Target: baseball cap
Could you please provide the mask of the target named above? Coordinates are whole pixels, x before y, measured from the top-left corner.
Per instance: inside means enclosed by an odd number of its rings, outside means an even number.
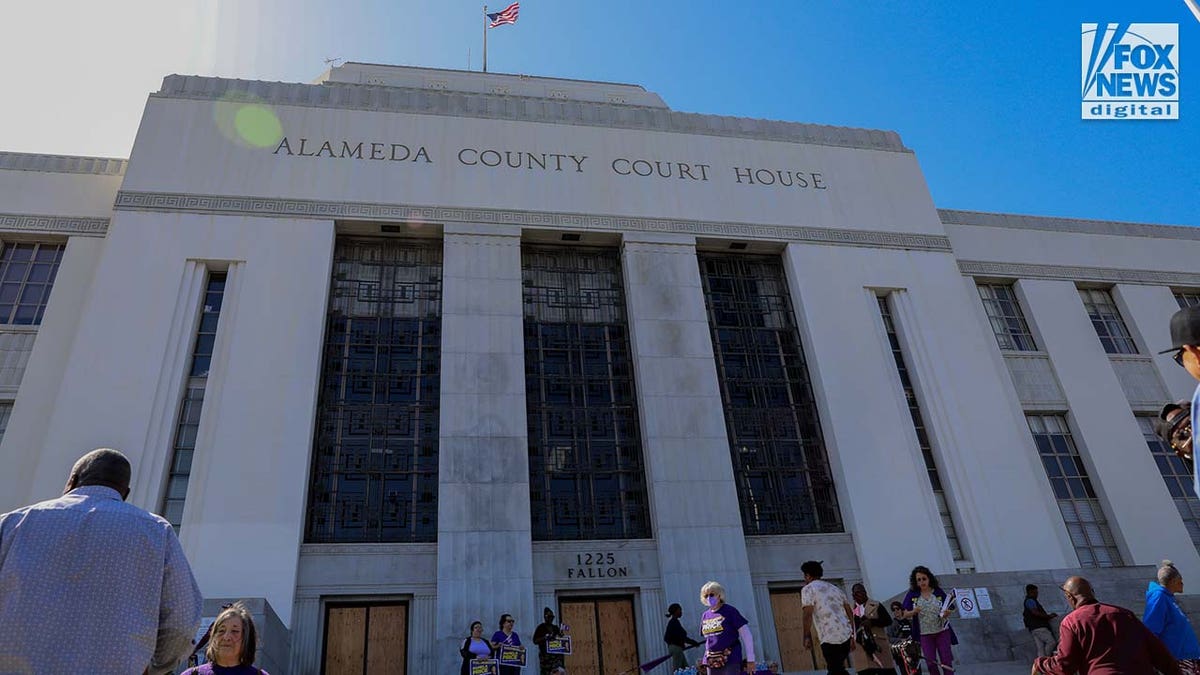
[[[1200,346],[1200,306],[1190,306],[1179,310],[1173,314],[1170,320],[1170,334],[1173,346],[1158,353],[1162,354],[1178,350],[1186,345]]]

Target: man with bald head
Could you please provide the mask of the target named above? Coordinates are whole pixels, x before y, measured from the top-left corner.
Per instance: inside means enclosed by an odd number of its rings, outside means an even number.
[[[131,466],[124,454],[107,448],[94,450],[80,458],[71,469],[63,496],[0,515],[0,673],[168,673],[189,651],[199,624],[202,598],[173,529],[165,519],[123,502],[130,492]]]
[[[1040,657],[1034,661],[1032,673],[1048,675],[1116,675],[1132,673],[1152,673],[1156,670],[1164,675],[1180,675],[1178,663],[1165,646],[1130,610],[1098,602],[1090,582],[1083,577],[1073,576],[1068,579],[1061,589],[1072,611],[1062,620],[1057,654],[1049,657]]]

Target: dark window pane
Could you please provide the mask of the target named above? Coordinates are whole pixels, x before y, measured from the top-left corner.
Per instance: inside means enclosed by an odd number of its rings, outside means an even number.
[[[712,254],[702,253],[698,259],[713,344],[744,531],[748,535],[841,532],[843,528],[805,358],[796,325],[782,263],[778,257]],[[796,453],[797,442],[803,444],[806,453]]]
[[[526,246],[522,248],[522,264],[529,463],[533,536],[535,540],[646,538],[650,536],[648,506],[619,258],[615,251],[591,248]]]
[[[1121,565],[1121,556],[1083,462],[1073,442],[1065,418],[1060,415],[1039,415],[1029,414],[1027,419],[1069,534],[1075,546],[1081,567]]]
[[[391,239],[338,238],[335,249],[309,493],[306,542],[431,542],[436,540],[437,455],[440,356],[441,244]]]

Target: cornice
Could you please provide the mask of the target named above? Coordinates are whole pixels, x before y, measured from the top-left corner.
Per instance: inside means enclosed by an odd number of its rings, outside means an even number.
[[[1192,226],[1151,224],[1011,214],[939,209],[938,213],[942,224],[1079,233],[1118,236],[1200,241],[1200,228]]]
[[[102,237],[106,235],[109,223],[109,218],[0,213],[0,234],[9,233],[51,234]]]
[[[1079,281],[1087,281],[1165,286],[1200,287],[1200,274],[1179,272],[1056,265],[1012,263],[961,260],[957,263],[963,275],[974,276],[1012,278],[1028,278]]]
[[[572,230],[664,232],[726,238],[755,239],[875,248],[951,252],[950,238],[940,235],[837,229],[800,226],[784,226],[587,214],[353,202],[343,202],[236,196],[120,191],[114,207],[118,211],[180,212],[330,220],[336,219],[401,222],[504,224]]]
[[[206,100],[228,100],[239,97],[274,105],[422,114],[642,130],[763,140],[908,153],[897,132],[681,112],[654,107],[560,99],[329,82],[312,84],[254,81],[195,76],[171,75],[164,78],[161,90],[151,98]]]
[[[0,170],[14,170],[59,173],[68,173],[102,175],[124,175],[128,163],[127,159],[55,155],[8,152],[0,152]]]

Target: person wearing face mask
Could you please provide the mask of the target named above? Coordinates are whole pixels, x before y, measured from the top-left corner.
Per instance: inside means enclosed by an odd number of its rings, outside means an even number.
[[[709,581],[702,586],[700,593],[701,601],[707,608],[701,617],[701,633],[705,640],[705,654],[700,661],[706,666],[708,675],[736,675],[743,672],[753,674],[755,667],[754,646],[747,620],[736,608],[725,603],[726,593],[722,585],[715,581]]]
[[[1157,572],[1157,581],[1150,582],[1146,594],[1146,605],[1142,621],[1151,632],[1161,640],[1179,662],[1180,670],[1186,675],[1197,675],[1200,671],[1200,643],[1187,617],[1178,605],[1175,595],[1183,592],[1183,579],[1177,568],[1168,560],[1164,560]]]
[[[491,639],[493,650],[498,650],[502,645],[521,646],[521,641],[518,634],[514,631],[515,623],[515,619],[509,614],[502,614],[499,620],[499,629],[493,635]],[[500,675],[520,675],[521,668],[514,666],[499,666]]]

